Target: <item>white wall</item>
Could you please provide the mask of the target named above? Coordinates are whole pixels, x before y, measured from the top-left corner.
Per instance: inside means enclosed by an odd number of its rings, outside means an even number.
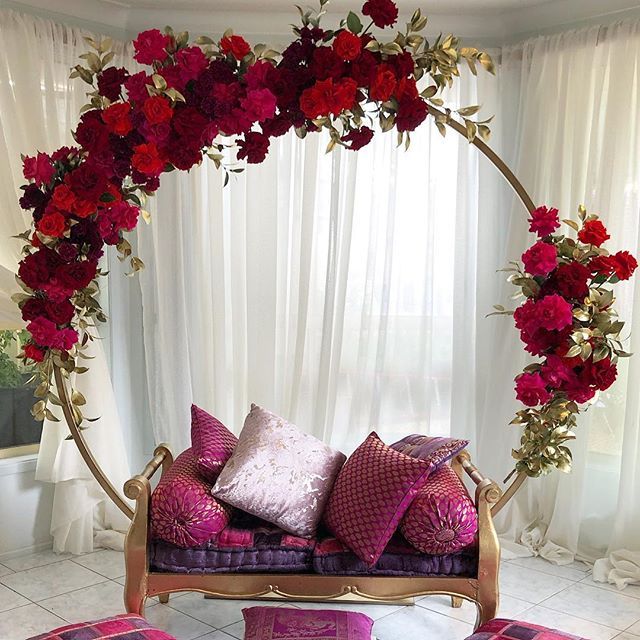
[[[0,560],[28,551],[51,546],[50,526],[53,497],[53,485],[36,482],[34,478],[36,462],[34,456],[24,456],[0,461]]]

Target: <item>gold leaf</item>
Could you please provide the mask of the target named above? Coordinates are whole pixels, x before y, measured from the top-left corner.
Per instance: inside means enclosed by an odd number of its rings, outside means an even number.
[[[575,221],[568,219],[563,219],[562,222],[576,231],[580,230],[578,225]]]
[[[150,224],[152,219],[151,214],[146,210],[142,209],[141,208],[140,213],[143,219],[146,224]]]
[[[72,403],[76,405],[81,406],[86,404],[86,400],[84,396],[80,391],[74,390],[71,397]]]

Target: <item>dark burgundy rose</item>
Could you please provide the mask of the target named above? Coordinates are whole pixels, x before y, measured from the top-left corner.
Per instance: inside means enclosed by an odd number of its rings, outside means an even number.
[[[39,289],[50,280],[52,274],[61,261],[58,255],[52,250],[43,246],[33,253],[27,256],[21,261],[18,272],[19,277],[30,289]]]
[[[26,185],[22,198],[20,198],[19,203],[22,209],[28,210],[42,205],[48,200],[48,196],[44,193],[33,183]]]
[[[283,52],[281,66],[289,68],[296,68],[303,62],[308,62],[310,59],[315,49],[315,46],[311,38],[303,41],[293,41]]]
[[[409,98],[407,99],[403,97],[400,101],[396,118],[396,127],[399,132],[415,130],[426,118],[428,113],[428,108],[426,103],[420,98]]]
[[[65,325],[70,323],[75,314],[75,309],[72,303],[68,300],[64,300],[60,302],[48,302],[45,304],[46,314],[48,318],[58,325]]]
[[[232,83],[237,81],[236,76],[232,68],[226,63],[221,60],[215,60],[209,64],[208,72],[212,75],[213,83]]]
[[[146,191],[150,192],[154,192],[159,188],[160,184],[159,177],[151,176],[153,177],[145,176],[146,182],[144,183]]]
[[[345,73],[346,67],[345,63],[335,52],[332,47],[319,47],[314,51],[311,66],[311,72],[317,80],[323,80],[329,78],[339,78]]]
[[[53,162],[67,162],[69,159],[69,157],[74,157],[78,155],[79,151],[78,147],[73,147],[63,146],[51,154],[51,158]]]
[[[172,127],[182,139],[184,144],[193,147],[200,147],[204,132],[208,124],[208,120],[204,117],[200,111],[193,107],[186,107],[176,110],[172,120]]]
[[[102,119],[100,110],[95,109],[85,112],[81,117],[75,132],[75,138],[84,150],[95,151],[107,146],[109,141],[109,132]]]
[[[412,75],[414,71],[414,62],[411,53],[406,51],[394,56],[390,56],[387,61],[394,69],[398,78],[408,77]]]
[[[359,85],[369,85],[374,76],[379,63],[376,57],[371,51],[363,50],[358,58],[357,58],[351,63],[349,73],[350,77],[354,78]]]
[[[579,263],[574,261],[567,264],[560,265],[552,275],[552,279],[558,292],[566,298],[574,299],[586,297],[589,292],[588,280],[590,279],[590,269]]]
[[[62,285],[74,290],[80,290],[87,286],[95,276],[97,268],[97,261],[83,261],[81,262],[76,262],[59,266],[56,271],[56,276]]]
[[[359,129],[355,129],[345,135],[341,138],[343,142],[348,143],[348,148],[355,151],[360,149],[368,144],[373,139],[374,131],[367,127],[362,127]]]
[[[25,322],[28,322],[38,317],[44,316],[46,315],[45,304],[41,298],[32,297],[25,302],[21,309],[22,317]]]
[[[62,242],[58,244],[57,249],[58,254],[64,262],[71,262],[75,260],[78,255],[78,248],[73,244],[69,242]]]
[[[310,40],[314,42],[321,40],[324,36],[326,32],[318,27],[312,27],[306,26],[300,29],[300,38],[303,40]]]
[[[80,245],[87,245],[87,257],[91,260],[97,261],[103,255],[103,242],[96,225],[95,221],[88,218],[86,218],[71,227],[71,242]]]
[[[395,3],[391,0],[367,0],[363,6],[362,11],[364,15],[370,16],[376,26],[380,28],[384,28],[388,26],[392,26],[397,20],[398,16],[398,9]]]
[[[284,113],[265,121],[260,125],[264,134],[270,137],[278,137],[284,135],[292,126],[291,120]]]
[[[97,201],[107,188],[107,181],[101,172],[91,162],[86,161],[69,174],[69,185],[76,195],[80,198],[91,201]]]
[[[165,149],[170,163],[180,170],[188,170],[203,159],[199,146],[191,146],[176,136]]]
[[[246,158],[248,163],[262,163],[266,157],[269,147],[269,138],[261,133],[255,132],[249,132],[244,135],[244,139],[239,140],[238,144],[239,150],[237,155],[238,159],[242,159]]]
[[[98,90],[100,94],[113,102],[119,99],[121,94],[123,84],[129,75],[126,69],[115,67],[108,67],[99,74],[98,75]]]

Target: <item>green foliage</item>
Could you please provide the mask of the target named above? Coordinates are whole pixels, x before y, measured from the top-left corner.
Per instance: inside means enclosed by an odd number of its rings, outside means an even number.
[[[29,372],[29,369],[22,367],[17,359],[11,356],[9,351],[12,344],[17,338],[21,340],[27,340],[27,335],[25,331],[17,332],[5,330],[0,332],[0,387],[7,388],[15,388],[23,385],[23,373]]]

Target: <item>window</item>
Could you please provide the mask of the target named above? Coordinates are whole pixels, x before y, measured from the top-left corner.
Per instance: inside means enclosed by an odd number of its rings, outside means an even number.
[[[26,339],[26,331],[0,330],[0,458],[4,458],[36,452],[41,435],[42,423],[36,421],[31,414],[31,408],[34,403],[34,384],[31,380],[32,374],[30,367],[25,367],[18,358],[22,341]]]

